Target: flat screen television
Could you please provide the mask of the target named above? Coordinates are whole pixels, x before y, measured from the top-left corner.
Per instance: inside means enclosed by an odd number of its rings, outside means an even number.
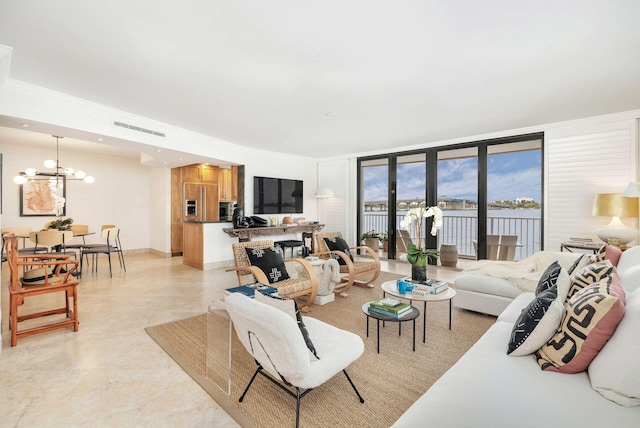
[[[303,213],[303,181],[298,180],[274,178],[254,176],[254,200],[253,214],[296,214]]]

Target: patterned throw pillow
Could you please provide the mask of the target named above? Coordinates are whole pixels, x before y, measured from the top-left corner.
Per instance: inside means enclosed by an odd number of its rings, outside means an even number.
[[[574,272],[574,273],[571,277],[571,285],[565,301],[565,306],[568,301],[575,293],[588,286],[596,283],[609,276],[614,272],[614,268],[608,260],[603,261],[590,264]]]
[[[345,240],[340,236],[332,238],[323,238],[329,250],[334,251],[340,251],[346,254],[350,259],[353,263],[353,257],[350,252],[349,246]],[[335,254],[331,254],[331,257],[337,260],[340,265],[347,265],[343,258]]]
[[[245,248],[249,261],[252,266],[256,266],[265,273],[269,283],[273,283],[290,278],[285,267],[283,255],[279,247],[271,247],[262,249],[252,248]]]
[[[557,285],[557,295],[561,302],[563,302],[570,288],[570,277],[562,267],[558,261],[555,261],[546,269],[540,278],[535,291],[536,296],[549,289]]]
[[[571,276],[574,272],[578,271],[585,266],[586,266],[592,263],[590,256],[586,254],[583,254],[579,256],[568,270],[567,273]]]
[[[283,311],[293,318],[297,323],[310,354],[310,358],[316,360],[320,359],[317,354],[317,352],[310,338],[307,330],[296,302],[294,299],[265,294],[260,291],[255,293],[255,298],[256,300],[279,309]]]
[[[543,370],[565,373],[576,373],[584,371],[613,334],[618,324],[624,315],[625,308],[624,303],[625,295],[618,281],[613,281],[613,276],[609,276],[597,283],[587,286],[573,295],[566,306],[562,321],[555,335],[535,353],[536,360]]]
[[[508,345],[507,354],[513,356],[520,356],[529,355],[533,353],[548,341],[555,333],[562,318],[564,307],[561,300],[558,299],[557,286],[555,285],[538,294],[534,300],[522,311],[519,317],[514,324]]]

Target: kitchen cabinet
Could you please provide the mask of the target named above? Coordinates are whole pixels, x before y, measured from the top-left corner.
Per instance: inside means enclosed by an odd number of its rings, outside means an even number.
[[[211,165],[199,164],[201,165],[190,165],[182,167],[183,182],[198,182],[214,184],[218,184],[218,173],[219,167]]]
[[[220,167],[218,173],[218,182],[220,190],[220,201],[233,202],[237,202],[237,166],[233,166],[230,168],[224,168]]]
[[[182,255],[183,249],[183,229],[182,224],[183,208],[184,202],[182,196],[182,168],[172,168],[171,173],[171,256],[178,256]]]

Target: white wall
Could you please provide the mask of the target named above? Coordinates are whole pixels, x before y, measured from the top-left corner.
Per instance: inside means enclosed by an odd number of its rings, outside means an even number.
[[[67,181],[66,198],[66,217],[72,217],[77,224],[89,224],[90,230],[99,232],[102,224],[116,224],[121,230],[122,245],[126,249],[148,249],[150,245],[150,169],[140,165],[138,160],[131,158],[88,154],[69,150],[60,150],[60,161],[62,165],[82,169],[87,173],[95,177],[95,183],[89,184],[79,181]],[[44,171],[43,160],[55,158],[55,145],[52,141],[52,150],[35,149],[27,146],[16,146],[4,140],[0,149],[3,154],[3,227],[18,226],[29,226],[34,230],[38,230],[55,217],[21,217],[19,208],[20,186],[13,182],[13,177],[19,172],[31,167]],[[102,239],[98,234],[86,238],[88,242],[98,242]]]

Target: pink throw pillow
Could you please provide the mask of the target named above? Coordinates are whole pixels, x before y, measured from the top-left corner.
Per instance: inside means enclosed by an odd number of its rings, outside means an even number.
[[[613,266],[617,266],[619,260],[622,254],[622,252],[619,248],[612,245],[606,244],[605,247],[605,259],[610,261]]]
[[[543,370],[553,371],[563,373],[577,373],[585,370],[611,337],[624,315],[625,307],[625,293],[616,275],[612,275],[575,293],[567,303],[562,321],[555,335],[535,353],[536,360]]]

